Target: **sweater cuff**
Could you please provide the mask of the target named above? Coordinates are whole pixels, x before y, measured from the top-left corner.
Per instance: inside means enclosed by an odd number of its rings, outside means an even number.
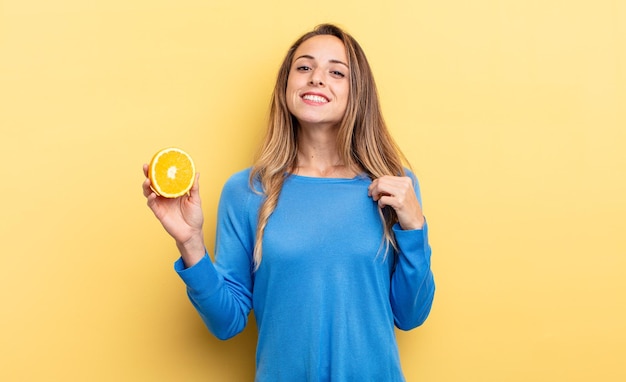
[[[204,256],[199,262],[186,269],[181,257],[174,264],[174,269],[186,285],[190,292],[197,294],[209,295],[217,291],[221,278],[207,253]]]
[[[426,221],[421,229],[409,230],[403,230],[397,222],[393,227],[393,231],[398,245],[402,250],[402,252],[409,253],[416,251],[423,251],[428,244],[428,226]]]

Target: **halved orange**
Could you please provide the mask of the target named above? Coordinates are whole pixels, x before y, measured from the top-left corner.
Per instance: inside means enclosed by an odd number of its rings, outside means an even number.
[[[187,193],[193,185],[195,177],[195,166],[189,154],[178,148],[170,147],[160,150],[155,154],[150,163],[148,173],[152,190],[158,195],[168,198],[174,198],[179,197]]]

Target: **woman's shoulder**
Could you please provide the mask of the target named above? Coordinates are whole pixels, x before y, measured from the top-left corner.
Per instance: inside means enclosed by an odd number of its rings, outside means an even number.
[[[248,182],[251,170],[251,166],[247,168],[243,169],[236,172],[230,175],[227,181],[227,183],[235,183]]]
[[[404,171],[404,175],[410,177],[414,182],[417,181],[417,177],[415,173],[412,169],[408,167],[404,167],[403,169]]]
[[[229,177],[224,185],[223,192],[226,193],[254,193],[254,191],[251,187],[250,179],[251,171],[251,166],[234,173]],[[256,189],[260,190],[260,186],[257,181],[254,181],[252,185]]]
[[[249,179],[251,168],[245,168],[234,173],[229,176],[226,181],[224,187],[234,188],[247,187],[249,184]]]

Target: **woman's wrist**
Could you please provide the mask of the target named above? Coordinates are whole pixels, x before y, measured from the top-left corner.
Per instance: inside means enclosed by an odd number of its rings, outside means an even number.
[[[201,260],[204,256],[206,252],[204,241],[202,234],[200,234],[193,236],[185,242],[176,242],[176,244],[186,268],[191,267]]]
[[[399,222],[399,224],[402,230],[418,230],[422,229],[425,223],[425,219],[423,215],[420,215],[420,216],[414,219],[413,221],[409,222]]]

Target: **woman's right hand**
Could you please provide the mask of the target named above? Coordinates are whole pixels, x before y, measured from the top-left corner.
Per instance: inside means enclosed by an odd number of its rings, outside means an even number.
[[[205,255],[205,249],[202,229],[203,223],[203,215],[199,193],[199,174],[196,174],[196,178],[193,185],[188,194],[173,199],[161,197],[154,192],[150,186],[150,181],[148,177],[148,164],[143,164],[143,173],[146,178],[142,186],[144,195],[147,199],[147,204],[157,218],[165,229],[175,240],[184,262],[188,268],[198,262]]]

